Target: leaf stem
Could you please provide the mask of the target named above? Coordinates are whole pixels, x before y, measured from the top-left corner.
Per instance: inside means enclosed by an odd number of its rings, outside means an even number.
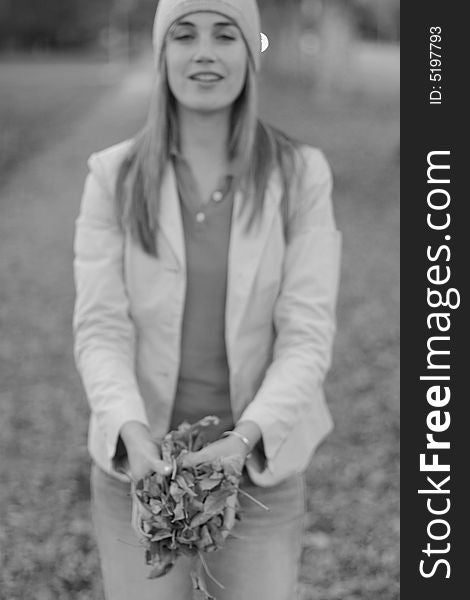
[[[199,558],[200,556],[201,563],[208,577],[219,587],[224,590],[225,586],[218,581],[211,573],[205,560],[202,553],[198,549]]]
[[[237,534],[234,534],[231,530],[224,528],[220,531],[225,532],[227,532],[227,537],[231,537],[238,540],[245,540],[247,539],[246,536],[241,536]]]
[[[260,501],[255,498],[243,489],[239,488],[238,491],[240,493],[245,496],[251,500],[255,503],[262,508],[267,511],[269,511],[269,508]]]
[[[131,547],[136,548],[145,548],[145,544],[144,543],[136,544],[129,542],[126,541],[119,538],[117,538],[117,541]]]

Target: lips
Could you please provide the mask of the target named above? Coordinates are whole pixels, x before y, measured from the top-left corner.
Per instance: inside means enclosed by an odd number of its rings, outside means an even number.
[[[208,72],[200,72],[192,75],[189,78],[196,81],[205,82],[215,82],[220,80],[224,78],[216,73]]]

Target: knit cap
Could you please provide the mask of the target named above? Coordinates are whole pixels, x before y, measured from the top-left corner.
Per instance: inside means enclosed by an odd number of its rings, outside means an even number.
[[[160,58],[164,41],[169,28],[177,20],[185,15],[195,12],[208,11],[220,13],[231,19],[237,24],[245,39],[256,70],[258,70],[260,65],[261,42],[260,31],[260,17],[256,0],[159,0],[154,21],[153,34],[153,42],[156,64],[160,64]]]

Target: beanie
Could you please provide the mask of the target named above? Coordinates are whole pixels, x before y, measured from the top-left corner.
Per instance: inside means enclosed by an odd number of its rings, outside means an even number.
[[[202,11],[218,12],[230,18],[237,24],[245,39],[256,70],[258,70],[260,65],[261,42],[260,31],[260,17],[256,0],[159,0],[154,21],[153,34],[153,42],[156,64],[159,64],[164,41],[169,28],[174,22],[186,14]]]

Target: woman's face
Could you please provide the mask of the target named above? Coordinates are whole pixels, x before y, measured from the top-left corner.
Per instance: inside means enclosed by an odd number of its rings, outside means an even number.
[[[247,49],[241,33],[237,26],[225,16],[211,12],[196,12],[182,18],[169,30],[166,48],[166,63],[169,86],[179,105],[188,110],[207,113],[229,109],[241,93],[246,79],[248,56]]]

